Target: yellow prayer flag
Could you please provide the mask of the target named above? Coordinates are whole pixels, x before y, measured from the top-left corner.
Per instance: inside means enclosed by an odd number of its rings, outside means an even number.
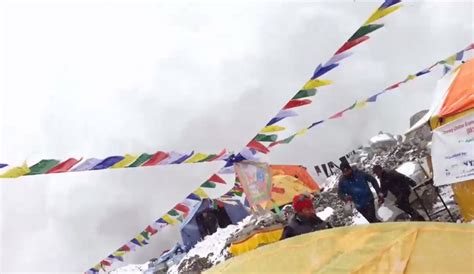
[[[113,256],[121,257],[125,255],[126,253],[126,251],[118,251],[118,250],[112,253]]]
[[[267,126],[263,128],[260,132],[261,133],[268,133],[282,131],[286,129],[286,128],[281,126],[275,125],[269,125],[271,126]]]
[[[201,198],[208,198],[208,196],[206,192],[201,188],[196,189],[193,193],[194,194],[195,194]]]
[[[315,79],[314,80],[310,80],[304,85],[302,89],[305,90],[315,89],[315,88],[332,84],[333,82],[329,80]]]
[[[22,166],[18,167],[14,167],[8,170],[2,174],[1,173],[0,178],[16,178],[24,175],[30,172],[30,170],[25,161]]]
[[[359,109],[365,107],[367,103],[366,101],[359,101],[361,102],[357,102],[355,106],[356,109]]]
[[[141,244],[141,242],[146,241],[148,240],[143,236],[144,235],[139,234],[134,238],[137,239]]]
[[[307,134],[305,133],[309,130],[306,128],[303,129],[298,131],[295,135],[297,136],[301,136],[305,134]]]
[[[407,80],[412,80],[416,78],[416,76],[414,75],[409,75],[407,78]]]
[[[192,157],[184,162],[187,163],[195,163],[200,161],[203,160],[209,156],[207,154],[199,153],[198,153],[196,154]]]
[[[388,8],[382,9],[377,9],[369,18],[364,24],[364,26],[372,23],[377,20],[382,18],[391,13],[397,10],[402,6],[400,5],[396,6],[393,6]]]
[[[127,154],[124,157],[124,159],[118,162],[111,167],[112,168],[123,168],[127,166],[133,162],[138,158],[138,156]]]
[[[167,214],[163,216],[162,219],[166,221],[169,224],[174,225],[178,223],[178,221],[173,218]]]
[[[454,65],[456,60],[456,54],[454,55],[449,57],[445,60],[448,65]]]

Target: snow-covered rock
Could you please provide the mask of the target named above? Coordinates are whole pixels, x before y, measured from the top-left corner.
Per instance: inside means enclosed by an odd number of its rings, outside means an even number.
[[[132,264],[119,268],[116,269],[109,272],[111,274],[125,274],[123,273],[132,274],[140,274],[145,273],[148,269],[148,265],[149,263],[148,262],[144,264]]]
[[[328,220],[329,217],[333,215],[334,211],[334,209],[330,207],[326,207],[324,210],[316,213],[317,216],[324,221]]]
[[[372,149],[388,149],[393,146],[397,144],[398,142],[394,137],[393,135],[386,133],[379,133],[379,134],[373,137],[369,140]]]

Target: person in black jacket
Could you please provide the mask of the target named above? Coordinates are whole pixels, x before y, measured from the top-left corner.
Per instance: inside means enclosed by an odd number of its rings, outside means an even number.
[[[295,214],[290,220],[287,226],[285,226],[281,239],[284,239],[303,234],[323,229],[332,228],[330,224],[325,222],[315,215],[315,211],[312,200],[310,197],[304,194],[299,194],[301,195],[296,195],[293,199],[293,206]]]
[[[204,239],[206,235],[211,235],[217,231],[218,225],[218,219],[215,210],[212,208],[206,208],[196,216],[196,221],[201,235],[201,239]]]
[[[395,170],[388,170],[384,169],[379,165],[375,165],[373,168],[373,172],[376,174],[380,181],[381,185],[381,191],[386,198],[389,190],[396,198],[396,205],[405,212],[411,216],[411,220],[418,221],[425,221],[424,217],[419,214],[417,210],[412,207],[409,202],[409,198],[411,191],[411,186],[415,186],[417,183],[410,178],[400,173]]]

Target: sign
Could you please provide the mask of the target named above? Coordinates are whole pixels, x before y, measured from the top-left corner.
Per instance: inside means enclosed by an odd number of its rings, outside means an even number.
[[[257,209],[259,205],[263,208],[265,208],[264,202],[265,203],[271,200],[271,190],[272,186],[270,170],[268,164],[248,161],[243,161],[235,164],[235,169],[237,176],[238,176],[249,203],[252,208]]]
[[[434,175],[434,183],[436,186],[452,184],[469,180],[474,179],[474,113],[470,114],[445,125],[438,128],[433,131],[432,151],[432,156]]]

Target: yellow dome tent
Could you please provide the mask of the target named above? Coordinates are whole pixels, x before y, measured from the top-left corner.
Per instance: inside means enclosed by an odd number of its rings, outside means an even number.
[[[384,273],[416,274],[455,273],[474,273],[474,225],[468,224],[433,223],[426,222],[412,223],[385,223],[325,230],[302,235],[261,247],[222,263],[205,272],[207,274],[230,273],[254,274],[267,273],[290,273],[294,274],[303,273]]]
[[[304,166],[296,165],[271,165],[270,167],[272,174],[272,192],[271,197],[278,207],[292,202],[294,196],[303,193],[313,193],[320,190],[319,186],[307,171]],[[272,208],[272,204],[267,204],[268,209]]]
[[[463,117],[474,112],[474,59],[471,59],[443,77],[438,83],[432,104],[427,114],[418,121],[409,131],[413,131],[428,122],[433,130]],[[462,182],[451,184],[455,195],[455,199],[459,206],[461,214],[466,222],[474,220],[474,179]]]

